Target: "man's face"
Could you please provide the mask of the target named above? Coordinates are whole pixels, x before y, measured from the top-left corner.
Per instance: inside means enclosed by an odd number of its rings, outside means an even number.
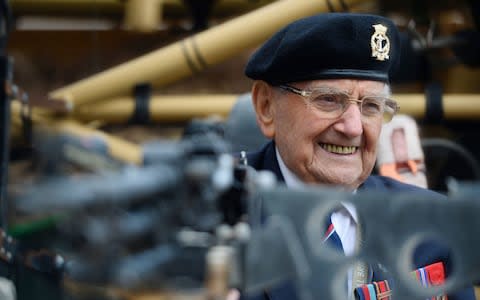
[[[296,94],[273,88],[272,115],[273,136],[281,156],[287,167],[305,182],[312,183],[341,185],[351,189],[357,188],[370,174],[375,164],[376,156],[377,141],[382,127],[382,118],[374,118],[362,116],[359,105],[351,101],[342,115],[336,118],[326,117],[325,113],[306,104],[303,98]],[[375,81],[361,80],[321,80],[290,84],[298,88],[309,90],[318,87],[326,87],[346,92],[354,99],[360,99],[366,95],[388,96],[384,83]]]

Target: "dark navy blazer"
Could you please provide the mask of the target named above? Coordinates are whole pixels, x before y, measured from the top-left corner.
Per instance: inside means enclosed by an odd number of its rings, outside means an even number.
[[[260,151],[247,154],[248,164],[257,170],[268,170],[276,174],[278,180],[283,182],[284,179],[279,167],[275,152],[275,146],[274,142],[268,142]],[[431,194],[433,193],[439,195],[433,191],[402,183],[391,178],[380,176],[369,176],[365,182],[358,189],[364,189],[382,191],[392,191],[411,192]],[[433,245],[424,244],[415,251],[414,263],[417,269],[439,261],[444,261],[447,277],[452,268],[447,249]],[[250,300],[258,300],[262,299],[269,300],[293,300],[298,298],[296,294],[292,283],[286,283],[278,287],[274,288],[263,294],[247,298]],[[475,295],[472,287],[470,287],[447,296],[449,300],[475,300]],[[374,272],[373,281],[380,281],[386,279],[381,271],[374,268]],[[244,300],[248,297],[242,297]]]

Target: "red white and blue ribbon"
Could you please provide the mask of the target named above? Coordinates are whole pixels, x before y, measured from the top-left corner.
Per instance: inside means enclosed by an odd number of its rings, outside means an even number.
[[[328,240],[335,231],[333,224],[334,223],[330,223],[330,224],[327,229],[325,233],[325,235],[323,241],[324,242]]]
[[[445,272],[443,263],[439,262],[418,269],[412,272],[412,276],[418,281],[420,282],[423,287],[436,286],[441,285],[445,283]],[[387,280],[375,282],[370,284],[366,284],[356,288],[354,292],[356,299],[363,300],[391,300],[391,296],[392,292]],[[447,295],[437,295],[439,296],[432,297],[426,300],[448,300]]]

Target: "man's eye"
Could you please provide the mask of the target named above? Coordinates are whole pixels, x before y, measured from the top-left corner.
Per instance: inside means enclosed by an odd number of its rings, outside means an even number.
[[[319,95],[314,98],[314,102],[320,103],[323,104],[336,104],[341,103],[341,101],[342,97],[336,94],[322,94],[320,95]]]
[[[367,113],[378,113],[382,112],[383,102],[377,99],[370,99],[366,98],[368,99],[364,99],[362,106],[362,110]]]
[[[323,101],[328,102],[340,102],[341,97],[338,95],[333,94],[331,95],[324,95],[322,96],[323,100]]]

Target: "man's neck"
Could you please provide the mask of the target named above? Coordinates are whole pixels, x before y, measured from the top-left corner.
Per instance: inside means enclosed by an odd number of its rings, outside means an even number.
[[[285,164],[279,152],[277,147],[275,147],[275,152],[279,166],[281,172],[285,180],[285,184],[290,188],[300,188],[305,186],[305,183],[299,178],[291,171],[288,168]]]

